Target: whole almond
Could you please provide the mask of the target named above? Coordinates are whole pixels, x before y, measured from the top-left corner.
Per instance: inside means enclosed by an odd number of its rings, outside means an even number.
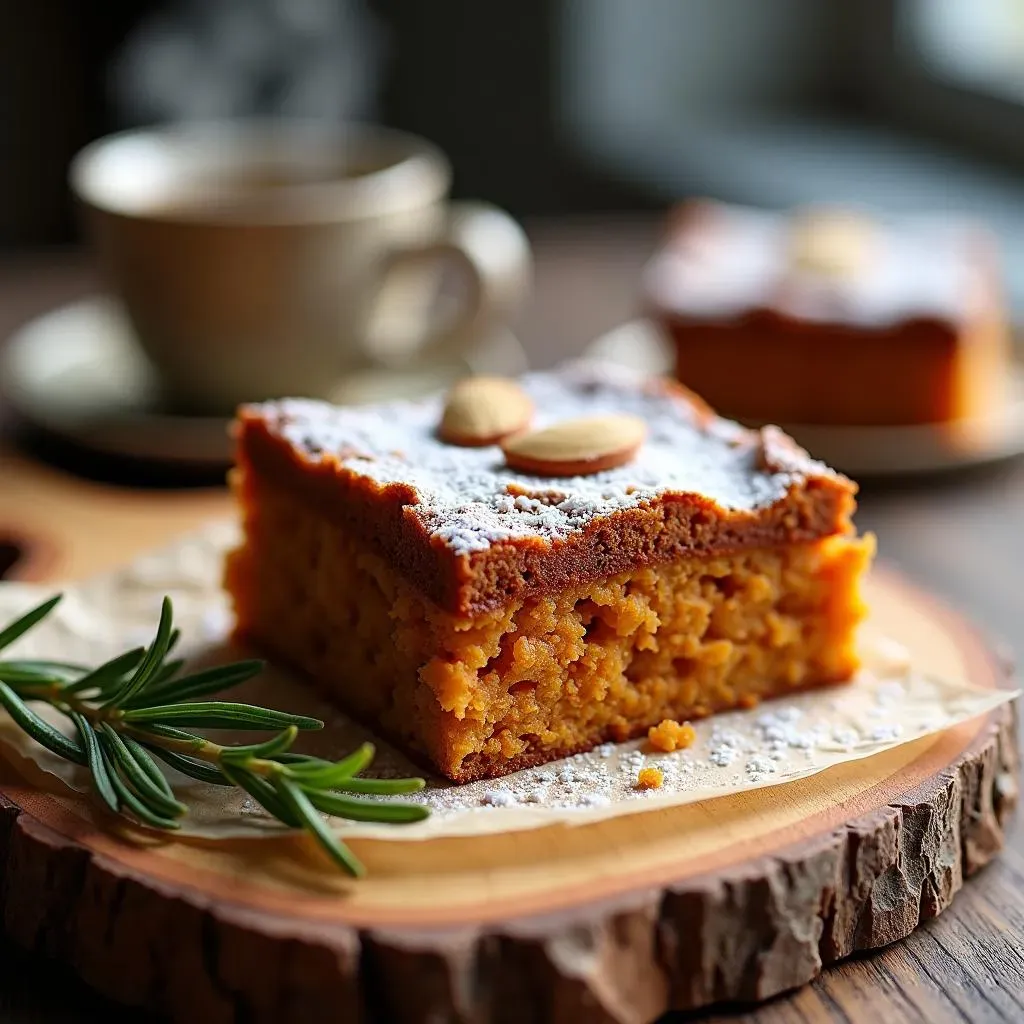
[[[562,477],[584,475],[625,465],[632,460],[646,436],[646,425],[643,420],[627,415],[604,416],[563,421],[545,429],[519,434],[507,440],[502,446],[508,465],[514,469],[540,476],[555,476]]]
[[[530,398],[515,381],[496,377],[472,377],[461,381],[453,387],[448,396],[439,430],[440,438],[449,443],[462,446],[484,446],[494,444],[527,428],[532,418],[534,407]]]
[[[859,272],[869,261],[873,226],[867,219],[851,212],[843,211],[810,211],[794,219],[790,241],[791,260],[795,266],[818,274],[834,276],[847,276]]]

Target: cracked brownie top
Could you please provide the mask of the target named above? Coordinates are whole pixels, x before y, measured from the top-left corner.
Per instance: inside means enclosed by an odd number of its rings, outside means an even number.
[[[676,384],[607,365],[575,363],[553,372],[527,375],[518,382],[534,404],[534,429],[577,418],[625,414],[645,422],[646,438],[626,465],[572,477],[535,476],[510,469],[498,444],[462,448],[438,437],[445,397],[347,409],[313,401],[292,399],[245,406],[238,418],[239,465],[257,477],[302,491],[321,511],[355,532],[435,600],[455,611],[470,613],[500,606],[513,595],[557,589],[575,582],[689,554],[804,541],[850,529],[855,484],[812,459],[775,427],[752,432],[717,416],[697,398]]]

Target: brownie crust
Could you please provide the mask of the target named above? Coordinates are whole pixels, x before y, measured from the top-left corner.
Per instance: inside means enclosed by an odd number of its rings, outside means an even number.
[[[555,592],[632,568],[669,562],[688,555],[711,555],[811,541],[828,535],[853,533],[856,484],[813,460],[777,428],[737,432],[730,446],[738,459],[754,451],[757,473],[785,475],[790,482],[781,498],[766,507],[747,509],[727,508],[702,493],[664,491],[640,504],[595,517],[565,538],[551,541],[538,536],[516,538],[465,554],[437,540],[416,510],[420,499],[415,487],[401,483],[379,484],[335,455],[297,445],[281,432],[279,415],[274,405],[242,408],[236,424],[237,462],[242,480],[258,476],[302,497],[392,565],[409,582],[447,612],[469,616],[501,608],[512,600]],[[711,415],[703,404],[694,402],[694,414],[703,419]],[[681,403],[693,402],[681,388],[676,390]]]

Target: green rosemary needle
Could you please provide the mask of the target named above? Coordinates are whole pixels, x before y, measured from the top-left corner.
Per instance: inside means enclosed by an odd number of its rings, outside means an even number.
[[[423,779],[367,779],[358,777],[371,764],[375,749],[368,743],[336,763],[290,750],[300,731],[323,728],[321,720],[237,702],[207,699],[256,675],[264,664],[254,659],[183,674],[184,660],[168,659],[181,634],[174,628],[171,599],[165,597],[154,639],[147,647],[129,650],[96,667],[37,659],[0,660],[0,704],[18,727],[57,756],[88,768],[94,793],[110,811],[155,829],[174,830],[189,809],[177,796],[158,762],[200,782],[242,789],[277,821],[310,834],[334,862],[356,877],[364,873],[363,865],[330,829],[320,812],[352,820],[399,824],[420,821],[430,813],[425,805],[364,798],[412,793],[423,788]],[[0,630],[1,651],[44,619],[61,600],[58,594]],[[270,739],[248,744],[221,744],[190,729],[271,731]],[[65,734],[31,709],[32,703],[45,703],[67,718],[74,729]]]

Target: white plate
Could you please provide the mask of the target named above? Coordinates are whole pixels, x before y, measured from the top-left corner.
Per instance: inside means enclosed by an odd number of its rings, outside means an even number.
[[[1013,365],[1008,399],[1003,408],[992,412],[992,417],[950,425],[879,427],[834,427],[791,424],[779,424],[817,459],[853,476],[893,476],[944,471],[987,464],[1024,454],[1024,365]],[[672,374],[674,365],[669,342],[653,322],[635,319],[594,340],[584,355],[624,364],[653,374]]]
[[[116,301],[98,295],[57,309],[24,325],[0,351],[0,388],[11,407],[29,422],[92,450],[153,460],[219,466],[230,462],[231,450],[226,417],[181,415],[161,408],[154,373],[134,342],[131,329]],[[468,371],[515,375],[523,371],[526,360],[516,337],[502,330],[480,345],[469,363],[441,366],[430,372],[373,371],[346,378],[339,386],[332,400],[352,404],[421,395],[444,387]]]

